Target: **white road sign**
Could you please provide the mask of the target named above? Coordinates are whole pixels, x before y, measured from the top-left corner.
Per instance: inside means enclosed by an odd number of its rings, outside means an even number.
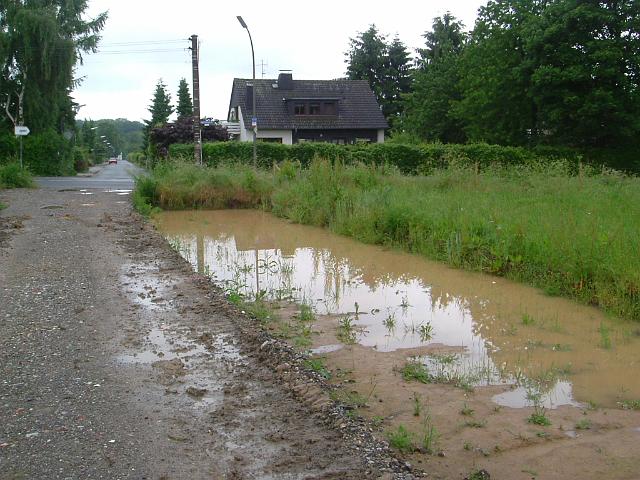
[[[16,136],[25,136],[29,134],[30,132],[29,128],[26,126],[15,126],[15,127],[14,131]]]

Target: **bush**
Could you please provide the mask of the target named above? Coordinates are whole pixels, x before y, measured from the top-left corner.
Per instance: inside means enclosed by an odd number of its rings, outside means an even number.
[[[137,165],[142,167],[146,167],[146,163],[147,159],[146,155],[142,152],[130,152],[127,156],[127,160]]]
[[[71,144],[52,129],[40,133],[31,135],[25,138],[23,148],[23,156],[25,165],[28,165],[33,173],[37,175],[47,175],[54,176],[74,174],[74,161],[72,151]]]
[[[0,165],[4,163],[8,163],[14,156],[18,155],[19,149],[17,137],[11,132],[8,131],[0,133]]]
[[[35,186],[33,180],[31,173],[26,169],[21,168],[18,162],[13,162],[0,166],[0,188],[27,188]]]
[[[92,161],[90,152],[86,148],[75,146],[73,149],[74,171],[79,173],[88,171],[89,167],[92,165]]]

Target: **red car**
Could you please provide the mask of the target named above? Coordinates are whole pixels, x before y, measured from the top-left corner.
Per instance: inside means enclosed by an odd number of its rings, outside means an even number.
[[[113,157],[109,159],[108,164],[117,164],[117,158]]]

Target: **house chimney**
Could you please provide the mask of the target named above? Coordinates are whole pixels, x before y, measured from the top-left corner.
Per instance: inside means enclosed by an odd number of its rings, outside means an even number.
[[[293,90],[293,79],[292,75],[291,70],[280,70],[277,83],[279,89],[284,90]]]

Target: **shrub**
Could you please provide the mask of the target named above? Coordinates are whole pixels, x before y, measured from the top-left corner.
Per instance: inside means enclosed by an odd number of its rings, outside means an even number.
[[[8,131],[0,133],[0,164],[7,163],[9,162],[11,158],[18,154],[18,141],[16,136],[11,131]]]
[[[90,152],[85,148],[75,146],[73,150],[74,170],[79,173],[88,171],[89,167],[92,165],[92,161]]]
[[[62,175],[70,175],[74,174],[74,165],[71,144],[60,135],[50,128],[49,130],[26,137],[24,141],[23,152],[24,163],[30,167],[30,169],[34,174],[55,176]]]
[[[33,180],[31,173],[26,169],[21,168],[18,162],[13,162],[0,166],[0,188],[27,188],[35,186]]]

